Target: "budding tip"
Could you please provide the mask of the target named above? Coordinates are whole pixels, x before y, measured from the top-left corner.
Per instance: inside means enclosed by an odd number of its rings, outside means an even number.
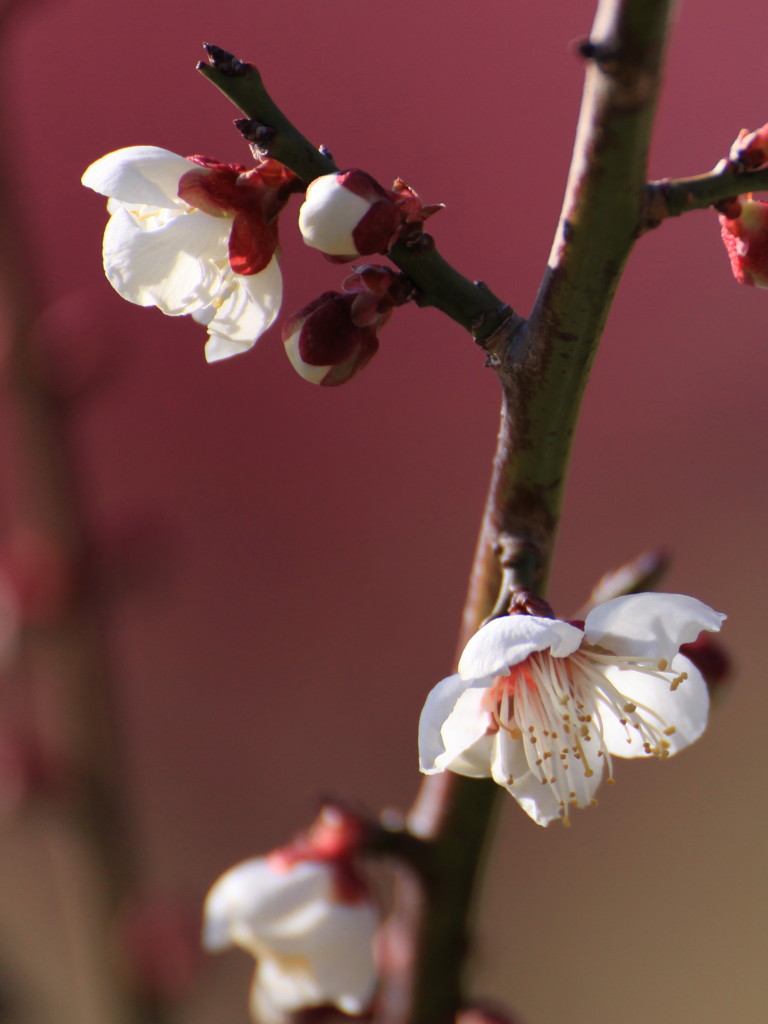
[[[246,63],[241,61],[232,54],[224,49],[213,44],[204,43],[203,46],[207,54],[210,61],[210,66],[224,75],[230,77],[242,76],[246,73],[248,66]]]

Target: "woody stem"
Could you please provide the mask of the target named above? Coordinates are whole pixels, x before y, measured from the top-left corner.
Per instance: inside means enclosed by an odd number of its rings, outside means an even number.
[[[600,0],[588,49],[588,65],[574,151],[560,221],[547,268],[529,321],[504,324],[484,342],[497,365],[503,394],[501,425],[493,473],[473,566],[460,639],[462,645],[494,605],[500,584],[499,540],[512,539],[526,555],[519,565],[519,584],[542,595],[551,561],[571,444],[583,391],[625,262],[642,227],[646,201],[646,164],[672,0]],[[447,775],[428,776],[409,815],[411,829],[431,845],[431,874],[414,957],[410,1024],[448,1024],[466,1001],[461,969],[469,943],[469,916],[476,897],[476,882],[487,844],[499,789],[492,782]]]

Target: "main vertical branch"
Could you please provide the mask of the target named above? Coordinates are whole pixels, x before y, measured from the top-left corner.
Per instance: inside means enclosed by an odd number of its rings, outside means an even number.
[[[622,270],[642,226],[647,157],[672,0],[601,0],[589,41],[582,47],[588,66],[573,158],[562,212],[545,275],[529,321],[505,323],[485,344],[497,365],[503,392],[502,418],[491,484],[476,552],[462,628],[462,643],[495,603],[501,578],[499,551],[520,551],[517,584],[542,593],[550,567],[569,456],[581,398]],[[432,856],[419,940],[415,948],[411,1024],[449,1024],[464,1000],[462,966],[468,943],[468,918],[494,806],[494,783],[454,776],[428,777],[409,816],[411,829],[431,844]]]

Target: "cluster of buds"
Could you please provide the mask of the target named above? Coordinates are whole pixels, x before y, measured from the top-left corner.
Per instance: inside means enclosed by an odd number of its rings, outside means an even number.
[[[308,1007],[333,1006],[348,1014],[359,1014],[369,1008],[378,981],[373,956],[373,941],[379,920],[357,860],[364,837],[360,820],[338,807],[325,807],[310,831],[265,857],[248,860],[230,869],[214,884],[205,902],[203,937],[204,946],[214,952],[236,945],[253,955],[257,962],[251,993],[251,1009],[255,1019],[271,1022]]]
[[[104,236],[103,259],[107,278],[121,296],[142,306],[154,305],[168,315],[188,315],[208,328],[206,358],[210,363],[248,350],[277,317],[282,299],[278,218],[292,193],[303,191],[301,180],[276,160],[263,156],[252,170],[197,155],[185,158],[156,147],[129,147],[100,158],[84,172],[82,183],[107,197],[111,216]],[[377,329],[385,323],[394,307],[413,297],[414,289],[400,275],[383,267],[363,267],[343,283],[344,293],[326,292],[288,319],[282,333],[290,361],[304,379],[328,386],[346,381],[367,363],[378,349]],[[413,245],[423,235],[422,223],[442,206],[423,204],[417,194],[399,179],[387,190],[362,170],[352,170],[318,177],[309,185],[298,219],[305,242],[338,263],[377,252],[386,253],[397,240]]]
[[[378,350],[378,331],[389,319],[395,306],[401,305],[413,296],[413,287],[403,275],[382,266],[363,266],[343,282],[344,293],[328,291],[287,319],[283,327],[283,341],[289,360],[300,376],[312,383],[330,386],[344,383],[365,366]]]
[[[323,176],[314,180],[307,189],[306,197],[299,214],[299,227],[306,244],[320,251],[333,261],[346,262],[365,255],[384,254],[398,241],[411,242],[421,235],[423,221],[442,208],[442,204],[424,205],[418,195],[399,178],[394,183],[392,189],[386,189],[364,171],[353,169]]]

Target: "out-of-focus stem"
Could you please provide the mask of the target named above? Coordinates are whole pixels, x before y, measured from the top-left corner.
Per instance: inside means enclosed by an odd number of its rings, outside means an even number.
[[[137,865],[119,756],[120,738],[98,616],[83,583],[84,536],[71,455],[67,448],[65,415],[49,383],[40,352],[35,350],[33,311],[39,307],[39,296],[31,297],[35,267],[25,258],[24,225],[19,223],[8,171],[0,166],[0,327],[6,343],[4,372],[10,422],[15,444],[17,508],[13,512],[18,525],[29,527],[51,544],[74,581],[70,598],[58,609],[54,621],[24,626],[21,651],[23,671],[30,671],[29,686],[40,685],[35,677],[40,664],[45,665],[46,685],[52,686],[66,749],[67,785],[50,810],[81,839],[98,919],[87,955],[110,1001],[104,1024],[165,1024],[165,1010],[133,990],[120,950],[119,924],[127,896],[136,896]]]

